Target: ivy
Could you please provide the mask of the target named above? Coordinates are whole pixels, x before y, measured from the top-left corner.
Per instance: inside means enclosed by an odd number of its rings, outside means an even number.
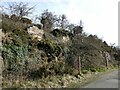
[[[28,51],[28,47],[26,46],[18,46],[11,44],[3,44],[2,52],[3,58],[6,68],[6,69],[16,71],[18,71],[21,67],[22,66],[24,65],[27,59]]]

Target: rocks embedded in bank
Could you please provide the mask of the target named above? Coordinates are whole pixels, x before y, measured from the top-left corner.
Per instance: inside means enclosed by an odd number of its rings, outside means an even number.
[[[32,36],[32,40],[33,39],[37,38],[40,42],[42,40],[44,32],[43,30],[38,28],[39,27],[33,26],[31,27],[30,27],[27,29],[28,33]]]

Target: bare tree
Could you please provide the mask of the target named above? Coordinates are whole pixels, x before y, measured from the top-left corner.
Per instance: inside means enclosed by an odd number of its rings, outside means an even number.
[[[60,15],[57,21],[57,26],[61,28],[62,29],[66,29],[68,26],[68,22],[67,18],[65,14],[61,14],[63,15]]]
[[[73,32],[73,30],[75,26],[74,24],[70,24],[68,25],[68,29],[69,29],[72,34]]]
[[[29,7],[29,4],[28,3],[18,2],[20,3],[14,2],[12,3],[7,3],[9,4],[7,9],[8,9],[10,14],[12,15],[15,14],[15,15],[20,17],[21,18],[24,16],[29,16],[27,15],[32,14],[32,10],[33,10],[35,6]]]
[[[53,26],[56,21],[56,15],[55,15],[51,12],[48,11],[48,8],[47,10],[43,10],[45,11],[40,15],[42,16],[36,17],[41,21],[39,22],[43,24],[43,29],[46,30],[51,30]]]

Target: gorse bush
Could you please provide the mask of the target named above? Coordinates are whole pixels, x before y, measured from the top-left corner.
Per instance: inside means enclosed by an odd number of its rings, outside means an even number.
[[[55,29],[49,33],[53,34],[55,37],[66,36],[68,35],[69,37],[73,37],[73,34],[71,32],[67,31],[64,29]]]
[[[44,39],[40,41],[40,43],[39,41],[37,46],[39,50],[44,50],[42,51],[46,52],[47,56],[52,58],[52,60],[55,56],[59,56],[60,54],[61,52],[62,54],[62,50],[63,51],[61,46],[55,43],[48,39]]]

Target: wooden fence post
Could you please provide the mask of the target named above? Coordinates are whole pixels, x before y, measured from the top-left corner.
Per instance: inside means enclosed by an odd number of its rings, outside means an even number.
[[[108,69],[109,68],[109,64],[110,56],[108,52],[105,52],[105,56],[106,62],[106,68]]]

